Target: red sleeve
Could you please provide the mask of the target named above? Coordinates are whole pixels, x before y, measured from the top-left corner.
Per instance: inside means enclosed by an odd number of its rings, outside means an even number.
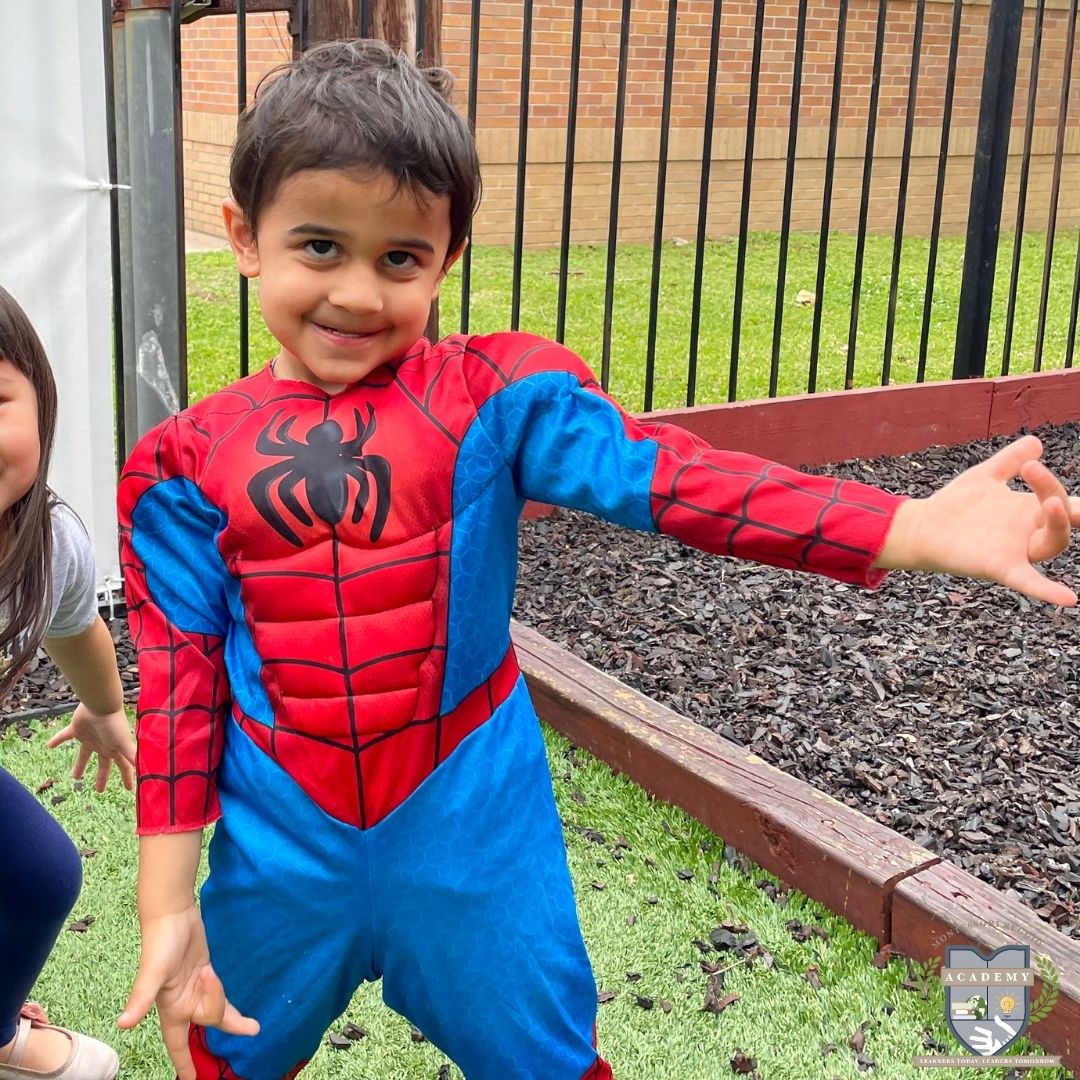
[[[886,572],[873,567],[902,498],[858,482],[810,475],[748,454],[713,447],[680,427],[630,417],[603,391],[585,364],[564,346],[525,334],[499,334],[465,341],[465,352],[474,359],[470,380],[486,431],[513,465],[518,489],[524,497],[585,510],[623,525],[663,532],[701,550],[824,575],[869,587],[879,584]]]
[[[631,422],[631,428],[660,446],[651,488],[651,514],[658,530],[702,550],[818,574],[872,588],[881,583],[887,571],[873,567],[902,498],[858,482],[806,474],[755,456],[728,450],[717,450],[684,430],[668,425]]]
[[[140,835],[198,830],[221,815],[215,786],[230,698],[223,658],[227,611],[215,539],[222,517],[203,499],[192,479],[194,458],[182,447],[181,419],[171,418],[143,437],[121,473],[118,501],[122,566],[131,635],[138,657],[140,683],[137,724],[137,830]]]

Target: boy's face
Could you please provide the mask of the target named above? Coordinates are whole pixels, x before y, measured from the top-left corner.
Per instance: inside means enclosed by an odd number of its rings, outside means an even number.
[[[396,192],[394,180],[386,174],[307,169],[288,178],[260,216],[257,237],[252,237],[240,210],[230,198],[224,205],[225,222],[241,274],[260,278],[259,299],[266,325],[281,347],[275,366],[276,377],[307,381],[333,394],[405,352],[421,337],[442,279],[458,254],[448,252],[450,234],[449,197],[428,194],[422,204],[406,188]]]

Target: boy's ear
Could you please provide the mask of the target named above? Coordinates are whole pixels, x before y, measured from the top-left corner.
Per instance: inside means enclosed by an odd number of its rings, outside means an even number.
[[[235,257],[239,271],[246,278],[255,278],[260,274],[259,257],[255,237],[242,210],[231,196],[223,200],[222,211],[227,237]]]
[[[462,255],[469,242],[467,237],[456,249],[447,256],[436,282],[435,289],[433,293],[433,300],[438,294],[443,280],[445,276]]]

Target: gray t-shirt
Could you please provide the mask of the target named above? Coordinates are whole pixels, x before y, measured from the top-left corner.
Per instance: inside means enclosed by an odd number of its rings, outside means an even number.
[[[56,503],[51,512],[53,539],[52,570],[52,609],[46,637],[72,637],[90,628],[97,614],[94,553],[87,531],[75,512],[62,503]]]

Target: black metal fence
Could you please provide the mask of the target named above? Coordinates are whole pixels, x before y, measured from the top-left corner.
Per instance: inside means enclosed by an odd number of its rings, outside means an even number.
[[[1080,292],[1080,247],[1071,258],[1071,307],[1063,345],[1047,356],[1046,338],[1069,126],[1078,0],[1069,3],[1061,66],[1048,70],[1043,60],[1047,1],[1011,0],[991,0],[989,10],[953,0],[944,78],[927,91],[920,84],[928,0],[892,0],[892,7],[915,8],[909,37],[888,32],[891,0],[793,0],[796,12],[786,112],[786,155],[776,234],[776,287],[750,289],[748,252],[761,228],[752,226],[764,40],[776,3],[756,0],[753,9],[743,128],[742,179],[731,292],[722,324],[729,327],[726,366],[726,399],[744,398],[748,364],[767,374],[767,395],[781,393],[781,353],[791,306],[789,272],[793,209],[806,83],[803,66],[812,25],[816,41],[829,38],[832,66],[812,297],[813,313],[799,390],[822,390],[823,319],[828,303],[845,305],[847,327],[843,387],[856,385],[868,239],[882,231],[872,219],[881,82],[888,65],[906,64],[906,100],[880,357],[870,357],[875,381],[894,381],[897,318],[902,293],[920,309],[917,356],[908,358],[905,381],[927,377],[948,174],[962,168],[970,176],[964,265],[951,342],[953,377],[1006,373],[1019,367],[1016,322],[1024,303],[1021,257],[1027,228],[1044,238],[1036,333],[1024,370],[1073,365]],[[711,0],[707,34],[708,70],[699,122],[701,142],[682,401],[700,404],[704,299],[710,243],[718,77],[732,28],[723,0]],[[680,60],[676,45],[680,17],[692,0],[666,0],[652,235],[640,400],[623,402],[649,411],[656,403],[657,356],[662,314],[673,302],[663,277],[672,110]],[[598,373],[606,388],[612,381],[615,310],[630,62],[637,8],[633,0],[621,0],[610,131],[611,153],[603,297],[592,316],[601,328]],[[539,0],[521,0],[517,151],[507,325],[516,329],[522,323],[527,210],[530,194],[529,136],[537,121],[530,100],[535,32],[543,26]],[[567,338],[571,271],[583,25],[595,0],[562,0],[572,13],[557,290],[549,334],[559,340]],[[853,181],[838,177],[838,144],[853,115],[865,108],[858,126],[865,128],[851,279],[839,292],[830,283],[831,256],[838,244],[836,198]],[[260,0],[172,0],[177,144],[181,125],[180,21],[214,13],[235,15],[239,108],[247,101],[246,21],[249,11],[289,7]],[[987,19],[979,73],[982,88],[974,156],[957,155],[952,144],[958,75],[971,79],[971,57],[961,57],[961,34],[973,18]],[[1036,215],[1029,209],[1040,88],[1058,98],[1050,191]],[[468,82],[466,109],[470,124],[482,123],[481,44],[485,30],[485,0],[470,0],[467,71],[454,72]],[[901,283],[905,246],[912,240],[906,211],[914,195],[930,205],[925,271],[917,287]],[[470,245],[461,263],[459,312],[443,312],[443,331],[471,329],[478,258]],[[873,59],[861,81],[844,80],[854,10],[863,24],[873,17]],[[935,170],[912,176],[917,117],[930,109],[940,130]],[[1011,262],[1002,277],[998,248],[1007,173],[1019,169]],[[1009,145],[1023,42],[1027,74],[1022,150]],[[297,47],[307,46],[312,0],[296,0],[290,14]],[[247,372],[249,346],[247,282],[240,281],[240,372]],[[747,354],[747,320],[761,321],[764,294],[771,298],[770,329]],[[369,2],[355,3],[357,33],[371,30]],[[417,0],[417,52],[424,53],[425,0]],[[1000,356],[987,354],[994,334],[1002,341]],[[123,379],[116,393],[123,411]]]

